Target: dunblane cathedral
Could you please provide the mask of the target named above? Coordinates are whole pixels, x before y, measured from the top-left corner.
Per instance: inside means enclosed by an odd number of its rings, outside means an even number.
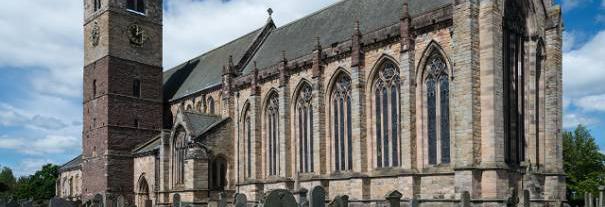
[[[350,206],[385,206],[385,196],[398,194],[402,206],[459,206],[465,198],[471,206],[554,206],[566,201],[564,172],[562,165],[562,24],[560,7],[549,0],[343,0],[300,19],[281,26],[274,23],[270,9],[268,20],[256,30],[168,70],[162,68],[162,32],[163,0],[84,0],[84,54],[82,155],[62,166],[56,192],[59,197],[80,201],[87,206],[236,206],[235,197],[251,206],[261,203],[269,191],[283,189],[297,195],[322,190],[326,201],[310,202],[313,206],[330,202],[333,198],[346,195]]]

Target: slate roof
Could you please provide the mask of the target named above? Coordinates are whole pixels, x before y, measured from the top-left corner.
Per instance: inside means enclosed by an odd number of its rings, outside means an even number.
[[[66,163],[59,168],[59,171],[62,172],[69,171],[75,169],[80,169],[81,167],[82,159],[82,155],[79,155],[70,161]]]
[[[144,154],[154,152],[152,151],[158,150],[160,149],[161,141],[161,134],[160,134],[147,141],[147,142],[140,145],[133,150],[135,155],[138,154]]]
[[[209,130],[213,128],[221,123],[227,119],[217,116],[213,115],[191,112],[183,112],[184,119],[191,131],[191,136],[195,138],[196,137],[200,136]]]
[[[262,29],[258,29],[222,46],[208,52],[200,56],[179,65],[174,68],[164,72],[164,94],[165,100],[171,100],[180,98],[213,86],[221,84],[223,68],[228,62],[229,56],[233,56],[235,64],[241,59],[262,31]]]
[[[277,64],[282,58],[282,51],[285,51],[286,58],[291,59],[299,58],[312,52],[316,44],[315,38],[319,36],[322,47],[326,48],[335,43],[340,43],[351,39],[356,19],[360,22],[361,32],[366,33],[378,30],[399,23],[402,8],[403,0],[343,0],[307,16],[271,31],[262,44],[254,54],[248,64],[243,67],[242,75],[250,73],[254,68],[253,62],[257,62],[257,67],[261,69]],[[236,62],[249,46],[258,37],[263,29],[259,29],[245,36],[194,59],[180,65],[175,68],[164,73],[164,83],[165,97],[169,100],[177,99],[212,86],[221,84],[222,67],[228,59],[228,55],[233,55]],[[410,0],[409,7],[410,15],[414,16],[451,4],[454,0]]]

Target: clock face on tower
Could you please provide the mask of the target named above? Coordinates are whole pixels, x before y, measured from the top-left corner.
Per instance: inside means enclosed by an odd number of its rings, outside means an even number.
[[[142,46],[145,42],[147,38],[147,36],[146,32],[143,27],[135,23],[135,24],[130,25],[128,28],[128,35],[130,43],[135,46]]]

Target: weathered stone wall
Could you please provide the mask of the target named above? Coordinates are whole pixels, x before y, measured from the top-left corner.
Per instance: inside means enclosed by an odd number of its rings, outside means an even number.
[[[526,186],[521,185],[524,166],[531,163],[540,170],[551,173],[541,185],[549,189],[538,196],[544,196],[546,203],[564,199],[564,180],[560,166],[561,158],[561,47],[560,11],[557,6],[542,8],[528,16],[528,28],[530,37],[527,41],[524,63],[526,72],[525,86],[526,150],[527,163],[512,170],[504,161],[504,126],[503,29],[504,1],[473,1],[459,0],[448,6],[411,18],[410,23],[403,17],[399,33],[388,34],[394,30],[385,29],[364,34],[358,39],[348,40],[330,48],[317,48],[307,56],[281,63],[269,68],[260,69],[256,77],[254,73],[235,78],[233,86],[233,110],[226,114],[234,114],[232,131],[234,167],[233,187],[247,195],[249,201],[257,201],[262,193],[273,189],[324,186],[330,197],[347,194],[355,204],[381,199],[391,190],[399,190],[408,201],[418,195],[423,206],[451,206],[460,199],[462,192],[468,191],[472,199],[489,206],[502,206],[513,195],[510,187],[519,194]],[[389,169],[377,169],[375,132],[372,87],[379,65],[388,59],[398,66],[402,83],[400,100],[401,120],[399,144],[401,167]],[[423,85],[427,56],[435,52],[445,57],[450,79],[450,129],[451,162],[434,166],[428,164],[426,100]],[[352,78],[353,134],[353,171],[335,172],[330,107],[329,101],[335,77],[343,73]],[[308,82],[313,88],[314,172],[299,174],[297,168],[299,150],[294,106],[301,82]],[[280,152],[279,175],[268,177],[267,129],[265,117],[268,95],[273,92],[278,93],[280,104]],[[251,114],[253,134],[252,166],[247,166],[243,117],[245,113]],[[171,103],[174,113],[178,107],[196,106],[202,97],[214,96],[223,90],[220,88]],[[542,69],[536,67],[539,42],[543,44],[546,57]],[[245,170],[252,167],[253,175],[248,177]],[[406,40],[398,40],[405,33]],[[413,44],[402,47],[408,41]]]
[[[76,201],[81,199],[82,191],[82,171],[78,168],[60,172],[59,176],[57,179],[57,189],[56,196],[67,200]]]
[[[149,192],[148,193],[149,198],[152,202],[152,205],[156,205],[157,200],[156,193],[158,190],[156,182],[157,178],[156,170],[157,164],[157,159],[155,154],[147,156],[140,157],[134,158],[134,183],[133,183],[135,195],[135,204],[139,205],[145,202],[142,199],[143,197],[141,189],[146,182]]]

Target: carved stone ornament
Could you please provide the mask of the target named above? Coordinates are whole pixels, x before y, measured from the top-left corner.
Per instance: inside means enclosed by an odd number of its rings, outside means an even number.
[[[89,37],[92,46],[95,47],[99,44],[100,38],[100,27],[98,24],[98,22],[94,21],[93,24],[91,32]]]
[[[128,28],[128,34],[129,40],[132,45],[140,47],[141,46],[145,43],[147,39],[147,35],[145,29],[141,26],[135,23],[135,24],[130,25]]]

